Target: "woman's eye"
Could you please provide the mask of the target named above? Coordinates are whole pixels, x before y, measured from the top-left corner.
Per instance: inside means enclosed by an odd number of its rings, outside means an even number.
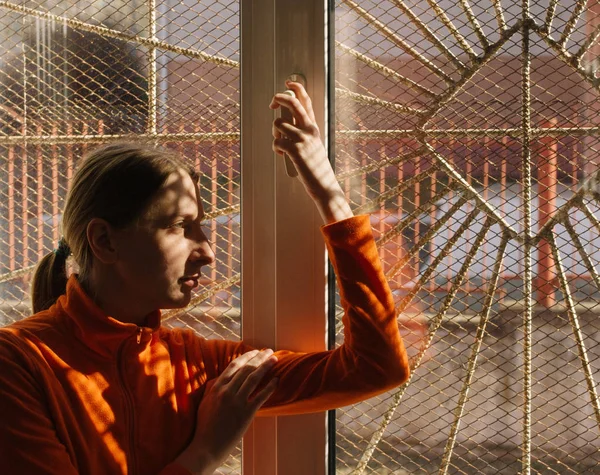
[[[175,223],[170,226],[172,228],[182,228],[182,229],[186,227],[186,223],[183,221]]]

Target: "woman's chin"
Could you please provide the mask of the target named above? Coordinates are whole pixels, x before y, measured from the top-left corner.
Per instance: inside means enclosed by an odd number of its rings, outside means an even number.
[[[191,292],[179,292],[178,295],[174,295],[162,304],[161,309],[175,309],[184,308],[188,306],[191,300]]]

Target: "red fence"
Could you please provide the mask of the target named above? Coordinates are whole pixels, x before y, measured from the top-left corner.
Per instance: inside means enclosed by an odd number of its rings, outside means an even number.
[[[93,125],[68,123],[48,131],[38,127],[35,134],[40,137],[47,136],[47,143],[5,145],[5,165],[0,172],[1,181],[6,183],[6,194],[0,204],[5,218],[1,228],[5,249],[0,256],[3,273],[33,265],[58,242],[60,214],[67,188],[78,160],[95,141],[101,142],[106,130],[100,121]],[[440,188],[449,185],[440,171],[427,172],[434,164],[430,157],[416,155],[395,165],[359,172],[370,163],[384,163],[392,158],[410,154],[419,146],[411,139],[385,140],[363,139],[352,141],[352,153],[342,153],[349,142],[342,138],[337,172],[355,176],[342,179],[342,184],[353,205],[367,208],[374,213],[375,232],[381,235],[390,229],[385,216],[396,215],[399,220],[411,209],[418,208],[427,196],[436,196]],[[195,165],[202,173],[201,188],[207,211],[229,208],[239,203],[240,170],[239,143],[235,138],[235,127],[230,123],[224,130],[186,122],[163,131],[164,134],[178,134],[172,140],[161,138],[162,143],[177,150]],[[505,137],[494,139],[487,137],[480,140],[447,138],[435,144],[437,150],[459,169],[471,185],[479,189],[484,199],[490,199],[490,186],[496,183],[504,194],[507,186],[519,178],[516,152],[518,140]],[[558,183],[573,189],[579,183],[581,154],[580,142],[544,137],[539,140],[538,160],[539,194],[538,221],[543,224],[555,211]],[[231,277],[234,268],[239,268],[239,216],[233,215],[211,220],[208,226],[218,254],[225,257],[211,271],[211,281],[217,281]],[[550,304],[555,287],[554,265],[547,245],[542,241],[538,250],[538,269],[536,283],[540,303]],[[381,249],[384,265],[390,269],[412,245],[402,234]],[[417,180],[407,189],[384,201],[385,212],[376,199],[420,173],[427,180]],[[418,275],[420,264],[418,254],[402,272],[403,277],[396,283],[401,287],[407,285]],[[209,140],[183,136],[191,133],[200,134],[204,132],[226,132],[230,138]],[[423,235],[422,220],[416,220],[409,228],[415,239]],[[62,136],[82,136],[80,143],[56,139]],[[429,220],[435,222],[436,205],[432,203]],[[518,277],[517,273],[506,272],[503,278],[508,279]],[[502,208],[506,205],[503,195]]]

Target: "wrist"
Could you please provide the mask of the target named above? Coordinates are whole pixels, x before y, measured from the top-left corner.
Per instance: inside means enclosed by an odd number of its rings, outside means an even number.
[[[329,190],[321,194],[314,199],[316,205],[325,223],[328,224],[352,217],[354,215],[346,198],[341,188],[338,188],[333,190]]]

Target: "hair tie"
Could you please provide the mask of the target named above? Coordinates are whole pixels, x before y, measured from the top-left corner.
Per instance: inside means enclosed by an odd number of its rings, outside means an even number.
[[[71,250],[63,236],[59,241],[58,243],[58,247],[53,251],[56,256],[65,260],[70,256],[71,252]]]

